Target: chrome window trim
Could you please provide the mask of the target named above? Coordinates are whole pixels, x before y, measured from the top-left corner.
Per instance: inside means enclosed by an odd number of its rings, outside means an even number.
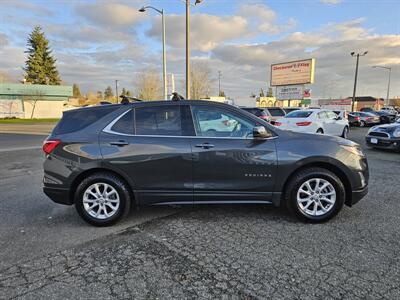
[[[232,137],[218,137],[196,136],[198,135],[192,136],[184,136],[162,135],[146,135],[130,134],[122,133],[111,130],[111,129],[123,116],[129,112],[130,112],[134,109],[129,109],[117,117],[106,126],[102,131],[103,132],[116,135],[134,137],[156,137],[161,138],[159,137],[172,138],[191,138],[212,139],[225,139],[246,140],[254,140],[254,138]],[[269,140],[278,139],[278,135],[267,138],[263,138],[263,139],[258,138],[255,140]]]

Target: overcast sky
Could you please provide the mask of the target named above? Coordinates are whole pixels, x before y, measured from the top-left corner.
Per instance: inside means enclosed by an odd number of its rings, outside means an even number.
[[[387,72],[382,69],[373,69],[372,65],[393,66],[391,96],[400,96],[400,1],[312,0],[305,1],[219,0],[204,0],[202,4],[192,8],[192,61],[201,60],[208,62],[215,77],[213,92],[217,93],[217,71],[222,70],[222,88],[229,97],[246,100],[250,94],[269,87],[269,64],[306,58],[316,58],[315,83],[310,86],[313,98],[346,97],[352,94],[355,60],[349,53],[369,51],[367,56],[361,58],[359,76],[358,95],[386,96]],[[24,51],[27,37],[35,25],[41,25],[49,40],[63,81],[67,84],[78,83],[83,91],[104,90],[107,85],[114,86],[114,79],[120,80],[120,86],[134,90],[134,79],[137,73],[144,68],[156,68],[162,72],[161,19],[155,12],[139,13],[137,9],[146,4],[165,9],[167,28],[167,71],[174,74],[178,90],[184,94],[182,86],[185,69],[185,5],[181,0],[127,1],[42,1],[0,0],[0,70],[20,79],[23,75],[22,67],[26,58]]]

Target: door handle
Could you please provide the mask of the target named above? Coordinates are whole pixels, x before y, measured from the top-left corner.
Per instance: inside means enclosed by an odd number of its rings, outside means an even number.
[[[206,149],[207,149],[215,147],[213,144],[208,143],[205,143],[201,144],[197,144],[195,147]]]
[[[124,146],[129,145],[129,143],[125,141],[121,140],[120,141],[110,142],[110,145],[112,145],[120,147]]]

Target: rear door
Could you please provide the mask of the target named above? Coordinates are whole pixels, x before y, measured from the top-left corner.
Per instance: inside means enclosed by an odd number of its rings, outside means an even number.
[[[252,139],[252,131],[257,122],[238,112],[221,106],[206,104],[191,105],[196,137],[192,137],[194,202],[205,202],[272,201],[273,190],[277,169],[277,158],[274,138],[259,140]],[[220,122],[214,122],[214,129],[207,126],[212,120],[225,120]]]
[[[135,195],[141,204],[192,202],[192,192],[193,188],[192,177],[192,168],[190,138],[184,136],[191,127],[185,124],[184,117],[185,107],[177,103],[173,103],[165,105],[147,105],[136,107],[122,115],[103,130],[100,136],[101,151],[104,159],[104,163],[124,174],[131,180],[135,190]]]

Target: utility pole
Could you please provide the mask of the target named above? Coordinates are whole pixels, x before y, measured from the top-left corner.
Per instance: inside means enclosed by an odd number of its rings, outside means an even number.
[[[356,57],[356,63],[355,76],[353,92],[352,103],[352,111],[354,111],[355,102],[356,92],[357,83],[358,75],[359,58],[360,56],[364,56],[369,52],[367,51],[366,51],[362,54],[359,53],[355,54],[355,52],[351,52],[351,56]]]
[[[221,78],[222,72],[220,71],[218,71],[218,75],[219,87],[219,97],[221,94]]]
[[[115,80],[116,95],[116,102],[118,103],[119,102],[118,91],[118,81],[120,80]]]

